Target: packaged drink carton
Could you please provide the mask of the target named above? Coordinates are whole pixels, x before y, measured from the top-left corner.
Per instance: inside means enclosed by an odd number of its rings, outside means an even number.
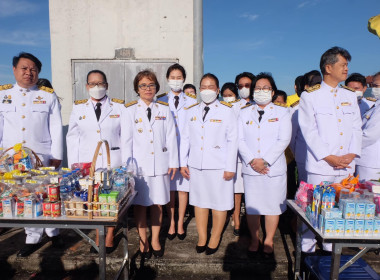
[[[355,219],[364,219],[365,217],[366,203],[364,202],[357,202],[355,206]]]
[[[346,221],[345,219],[345,234],[343,235],[348,236],[354,236],[355,224],[355,220],[351,219],[347,219]]]
[[[335,219],[335,236],[344,236],[345,230],[345,220],[343,219]]]
[[[370,220],[370,219],[374,219],[375,215],[375,209],[376,207],[374,203],[366,203],[365,214],[365,219]]]
[[[34,218],[35,216],[35,205],[36,199],[34,198],[26,198],[24,201],[24,217],[29,218]]]
[[[4,198],[2,199],[3,211],[3,217],[10,218],[14,217],[13,216],[14,208],[14,199],[9,197],[8,198]]]
[[[380,220],[379,218],[375,218],[374,220],[373,235],[375,237],[380,237]]]
[[[367,237],[372,237],[373,235],[374,221],[373,219],[371,220],[365,220],[364,231],[364,236]]]
[[[335,219],[325,219],[324,226],[323,234],[326,236],[334,236],[335,228]]]
[[[344,220],[345,219],[355,219],[356,207],[356,203],[354,201],[350,200],[346,200],[343,205],[343,209],[342,211]]]
[[[358,237],[363,236],[364,232],[364,220],[360,219],[359,220],[355,220],[355,225],[354,236]]]

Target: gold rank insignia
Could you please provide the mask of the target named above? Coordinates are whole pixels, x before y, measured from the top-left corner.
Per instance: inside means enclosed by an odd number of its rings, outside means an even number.
[[[87,102],[88,100],[89,99],[84,99],[82,100],[77,100],[73,103],[75,103],[75,105],[83,104]]]
[[[189,93],[185,93],[185,95],[191,98],[196,99],[196,95],[194,94]]]
[[[249,107],[253,105],[250,103],[242,107],[240,108],[243,109],[244,109]]]
[[[158,94],[157,98],[160,98],[165,96],[169,93],[163,93],[159,95]]]
[[[297,101],[291,104],[291,105],[289,106],[293,108],[299,104],[300,100],[297,100]]]
[[[52,94],[54,91],[53,89],[45,86],[40,86],[39,89],[41,90]]]
[[[278,106],[287,108],[288,106],[286,104],[278,103],[280,102],[277,102],[273,103],[273,104]]]
[[[156,103],[158,103],[162,105],[169,106],[169,104],[165,102],[161,101],[156,101]]]
[[[238,102],[242,99],[237,99],[235,100],[229,103],[232,103],[230,104]]]
[[[370,101],[375,102],[377,101],[377,99],[372,97],[366,97],[366,99]]]
[[[352,88],[344,85],[341,85],[341,88],[343,88],[353,92],[354,92],[356,91]]]
[[[144,132],[143,131],[143,129],[139,128],[138,131],[140,133]]]
[[[10,89],[14,86],[11,84],[6,84],[4,85],[0,85],[0,91]]]
[[[186,107],[185,106],[185,110],[187,110],[199,104],[200,103],[196,103],[194,104],[190,105],[192,106]]]
[[[231,104],[224,101],[220,101],[221,104],[226,106],[230,108],[234,106],[232,105]]]
[[[42,100],[44,98],[40,96],[39,96],[35,98],[38,100]]]
[[[125,104],[124,106],[127,108],[138,103],[138,102],[136,99],[135,101],[131,101],[131,102]]]
[[[123,104],[125,103],[125,101],[120,99],[114,98],[112,98],[111,101],[116,103]]]
[[[320,89],[321,85],[319,84],[317,84],[313,86],[308,88],[306,91],[309,93],[310,93],[319,89]]]

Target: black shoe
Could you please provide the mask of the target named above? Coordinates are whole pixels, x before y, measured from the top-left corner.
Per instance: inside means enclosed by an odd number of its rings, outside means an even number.
[[[90,253],[98,254],[98,252],[92,245],[90,248]]]
[[[247,253],[248,258],[253,259],[257,258],[258,256],[259,258],[259,252],[260,252],[259,250],[255,251],[252,251],[248,250]]]
[[[170,234],[168,232],[167,237],[169,240],[173,240],[176,236],[176,233]]]
[[[138,251],[140,256],[141,256],[141,259],[145,261],[150,259],[152,254],[152,253],[151,251],[145,252],[141,252],[140,250]]]
[[[198,254],[203,253],[206,249],[207,246],[206,245],[202,246],[198,246],[197,244],[196,249],[196,251]]]
[[[160,250],[156,250],[152,249],[152,251],[153,255],[157,258],[161,258],[164,254],[164,250],[162,246]]]
[[[212,248],[214,249],[208,247],[207,245],[206,250],[205,254],[207,255],[211,255],[217,252],[219,247],[219,244],[216,248]]]
[[[26,257],[28,256],[38,249],[39,245],[40,244],[25,244],[25,246],[17,253],[17,257]]]
[[[60,248],[60,249],[64,248],[65,245],[63,239],[61,235],[59,235],[51,237],[52,245],[55,248]]]
[[[178,236],[178,239],[183,240],[185,239],[187,235],[186,232],[186,230],[184,233],[176,235]]]
[[[240,235],[240,229],[234,229],[233,232],[234,236],[235,236],[239,237]]]
[[[274,251],[270,253],[264,252],[262,252],[264,259],[271,260],[269,259],[273,260],[274,258]]]

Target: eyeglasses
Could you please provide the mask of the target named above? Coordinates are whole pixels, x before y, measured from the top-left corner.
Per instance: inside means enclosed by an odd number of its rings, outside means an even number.
[[[272,89],[271,87],[266,87],[266,86],[262,88],[256,88],[255,86],[254,91],[256,93],[257,93],[262,90],[264,93],[267,93],[273,90]]]
[[[96,86],[100,87],[104,87],[108,84],[104,82],[99,82],[97,83],[87,83],[90,88],[92,88]]]
[[[247,83],[243,84],[238,84],[238,89],[240,90],[244,87],[249,89],[251,85],[250,83]]]
[[[154,89],[156,88],[156,84],[150,84],[148,85],[144,84],[140,84],[142,85],[138,85],[139,88],[143,90],[147,90],[148,88],[150,89]]]

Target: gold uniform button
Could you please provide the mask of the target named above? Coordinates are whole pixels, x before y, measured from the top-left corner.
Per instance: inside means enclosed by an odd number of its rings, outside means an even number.
[[[340,149],[343,149],[343,146],[340,146]]]
[[[333,90],[333,89],[331,89],[330,91],[332,94]]]
[[[152,130],[149,130],[149,132],[152,132]]]
[[[97,133],[100,133],[100,130],[97,130]]]
[[[257,127],[260,128],[260,126]]]
[[[343,135],[343,132],[340,132],[340,135]]]
[[[338,122],[341,122],[341,119],[338,119]]]
[[[203,147],[201,147],[201,150],[203,150]]]
[[[24,144],[27,142],[24,140],[21,142]]]
[[[201,127],[204,128],[204,126]]]
[[[25,131],[25,128],[22,128],[22,131]]]
[[[338,95],[334,94],[334,98],[335,97]]]
[[[337,109],[339,109],[339,106],[337,106]]]
[[[152,156],[154,153],[155,152],[151,152]]]
[[[22,106],[25,106],[27,104],[23,103],[22,102]]]
[[[202,141],[204,139],[202,135],[201,137]]]
[[[260,153],[260,150],[258,150],[258,153]]]
[[[26,96],[26,93],[23,93],[23,96]]]
[[[22,115],[21,118],[24,119],[25,117],[25,115]]]
[[[153,141],[150,141],[150,143],[153,143]]]
[[[260,138],[257,138],[258,141],[260,141]]]
[[[102,156],[102,153],[99,153],[99,156]]]

